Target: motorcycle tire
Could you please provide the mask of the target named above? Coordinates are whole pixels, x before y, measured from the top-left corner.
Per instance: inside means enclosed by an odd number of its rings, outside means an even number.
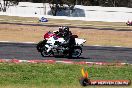
[[[42,40],[44,41],[40,41],[37,45],[36,47],[39,53],[40,52],[42,51],[42,47],[45,45],[46,41],[47,40]]]
[[[43,57],[47,57],[52,55],[52,52],[51,51],[47,52],[47,47],[43,46],[41,52],[40,52]]]
[[[72,58],[79,58],[82,53],[82,48],[79,46],[75,46],[72,51],[72,53],[70,50],[69,57]]]

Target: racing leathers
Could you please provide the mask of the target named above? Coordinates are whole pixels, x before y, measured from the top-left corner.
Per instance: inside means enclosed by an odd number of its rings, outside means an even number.
[[[70,30],[69,32],[63,33],[65,32],[60,33],[62,32],[56,32],[58,36],[62,37],[62,39],[63,37],[65,41],[62,43],[58,45],[60,46],[67,46],[69,49],[69,57],[73,57],[71,56],[73,51],[74,51],[75,39],[72,34]]]

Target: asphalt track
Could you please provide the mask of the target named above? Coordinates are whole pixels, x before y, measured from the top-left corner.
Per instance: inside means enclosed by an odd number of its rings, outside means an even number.
[[[101,62],[117,62],[117,61],[119,62],[132,63],[132,48],[115,47],[110,47],[94,46],[84,46],[83,48],[83,52],[80,58],[76,59],[71,59],[69,60],[80,61]],[[27,59],[25,60],[38,59],[45,59],[62,60],[66,60],[69,58],[65,58],[61,57],[59,58],[51,57],[43,57],[37,52],[36,48],[36,44],[32,44],[16,43],[0,43],[0,58],[3,59],[20,59],[24,60]]]

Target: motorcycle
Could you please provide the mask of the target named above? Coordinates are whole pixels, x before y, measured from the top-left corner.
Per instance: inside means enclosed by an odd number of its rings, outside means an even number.
[[[54,33],[49,31],[49,33],[48,31],[45,35],[44,33],[44,40],[39,42],[36,47],[37,47],[38,52],[40,52],[43,57],[50,56],[69,56],[69,49],[68,45],[61,45],[65,40],[59,36],[58,36]],[[79,36],[75,35],[71,35],[75,38],[75,44],[73,48],[73,51],[71,53],[71,57],[74,58],[78,58],[82,53],[82,49],[81,45],[82,47],[84,42],[85,44],[86,40],[85,39],[81,39],[77,38]]]

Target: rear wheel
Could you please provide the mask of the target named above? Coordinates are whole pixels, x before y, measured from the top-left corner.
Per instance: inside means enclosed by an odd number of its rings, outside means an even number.
[[[71,57],[76,58],[78,58],[82,53],[82,48],[80,46],[76,46],[75,48],[74,46],[74,49],[72,53]]]

